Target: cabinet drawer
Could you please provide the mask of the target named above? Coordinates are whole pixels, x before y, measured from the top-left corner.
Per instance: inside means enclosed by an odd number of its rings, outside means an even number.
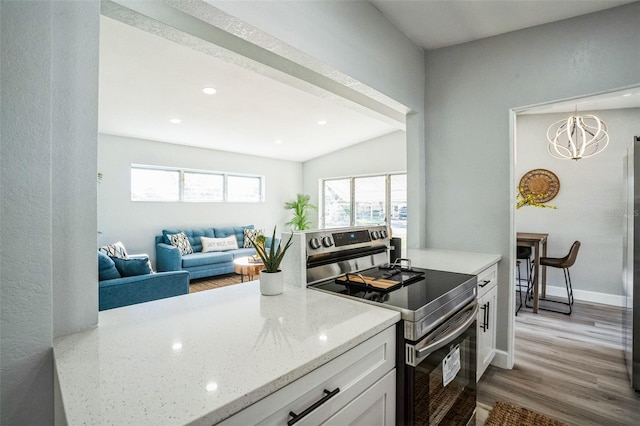
[[[481,298],[485,294],[492,288],[497,285],[497,274],[498,268],[496,263],[488,268],[479,273],[477,277],[478,285],[478,298]]]
[[[316,425],[324,422],[376,382],[395,367],[395,326],[393,326],[357,346],[297,380],[280,389],[222,422],[224,426],[253,424],[266,425],[286,425],[291,418],[289,412],[301,413],[324,397],[328,397],[325,402],[296,423],[296,425]],[[340,390],[330,398],[324,391],[334,392],[336,388]]]

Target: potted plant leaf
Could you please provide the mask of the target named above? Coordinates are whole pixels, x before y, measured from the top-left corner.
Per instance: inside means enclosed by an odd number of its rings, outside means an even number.
[[[298,194],[297,195],[296,199],[285,203],[285,209],[292,210],[294,215],[292,219],[286,224],[291,226],[293,230],[304,230],[309,229],[311,222],[310,222],[307,214],[309,209],[317,210],[317,206],[310,203],[310,195]]]
[[[283,272],[279,269],[286,252],[292,244],[292,239],[293,235],[290,236],[284,247],[281,242],[276,245],[276,227],[274,227],[270,248],[266,249],[265,245],[258,242],[256,238],[249,237],[264,265],[264,270],[260,271],[260,290],[263,295],[277,295],[282,293],[283,289]]]

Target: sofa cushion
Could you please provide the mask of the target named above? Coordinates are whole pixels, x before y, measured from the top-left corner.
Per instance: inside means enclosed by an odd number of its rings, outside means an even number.
[[[102,281],[114,279],[121,278],[121,276],[115,265],[114,261],[108,256],[102,252],[98,251],[99,280]]]
[[[233,257],[232,252],[210,252],[206,253],[195,253],[182,256],[182,267],[186,268],[198,266],[202,266],[215,264],[229,262],[233,262]]]
[[[232,254],[234,259],[237,259],[241,257],[245,257],[252,256],[256,254],[256,250],[253,248],[239,248],[241,249],[231,251],[230,253]]]
[[[171,244],[168,235],[171,234],[176,234],[182,232],[186,235],[193,250],[193,252],[198,252],[202,251],[201,237],[205,237],[210,238],[216,237],[213,228],[202,228],[198,229],[172,230],[164,230],[162,231],[165,244]]]
[[[222,238],[227,237],[231,235],[235,235],[238,245],[238,247],[244,247],[244,229],[254,229],[254,225],[249,225],[247,226],[223,227],[217,227],[213,228],[216,238]]]
[[[127,252],[122,242],[118,241],[118,242],[108,245],[100,247],[98,250],[102,252],[106,255],[110,257],[114,257],[126,259],[128,258]]]
[[[202,253],[210,252],[223,251],[234,250],[238,249],[237,241],[234,235],[224,238],[213,238],[201,237],[202,245]]]
[[[169,239],[171,245],[177,247],[180,251],[182,255],[194,253],[188,238],[184,232],[181,232],[176,234],[168,234]]]
[[[151,274],[152,272],[149,262],[148,257],[141,257],[137,258],[131,258],[127,259],[113,258],[115,266],[122,277],[127,277],[134,276]]]

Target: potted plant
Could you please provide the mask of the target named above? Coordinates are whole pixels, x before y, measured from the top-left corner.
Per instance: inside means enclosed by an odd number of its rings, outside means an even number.
[[[292,244],[292,234],[284,246],[280,243],[275,248],[276,234],[276,227],[274,227],[271,247],[267,250],[265,245],[258,242],[258,237],[254,238],[249,237],[255,248],[257,253],[264,265],[264,270],[260,271],[260,290],[263,295],[277,295],[282,293],[283,287],[283,276],[282,272],[279,268],[286,252]]]
[[[260,246],[264,252],[265,248],[266,240],[266,237],[262,234],[261,233],[257,235],[256,234],[255,241],[252,241],[253,244],[257,251],[257,247]]]
[[[313,209],[317,210],[317,206],[310,203],[310,195],[298,194],[297,195],[296,199],[285,203],[284,209],[293,210],[294,217],[285,225],[291,225],[293,230],[308,230],[311,223],[308,218],[307,213],[308,209]]]

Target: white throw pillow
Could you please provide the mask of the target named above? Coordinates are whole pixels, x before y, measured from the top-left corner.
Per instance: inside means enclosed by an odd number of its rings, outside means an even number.
[[[201,237],[202,249],[202,253],[206,252],[225,251],[234,249],[238,249],[237,239],[236,239],[235,235],[233,235],[223,238],[217,238]]]

